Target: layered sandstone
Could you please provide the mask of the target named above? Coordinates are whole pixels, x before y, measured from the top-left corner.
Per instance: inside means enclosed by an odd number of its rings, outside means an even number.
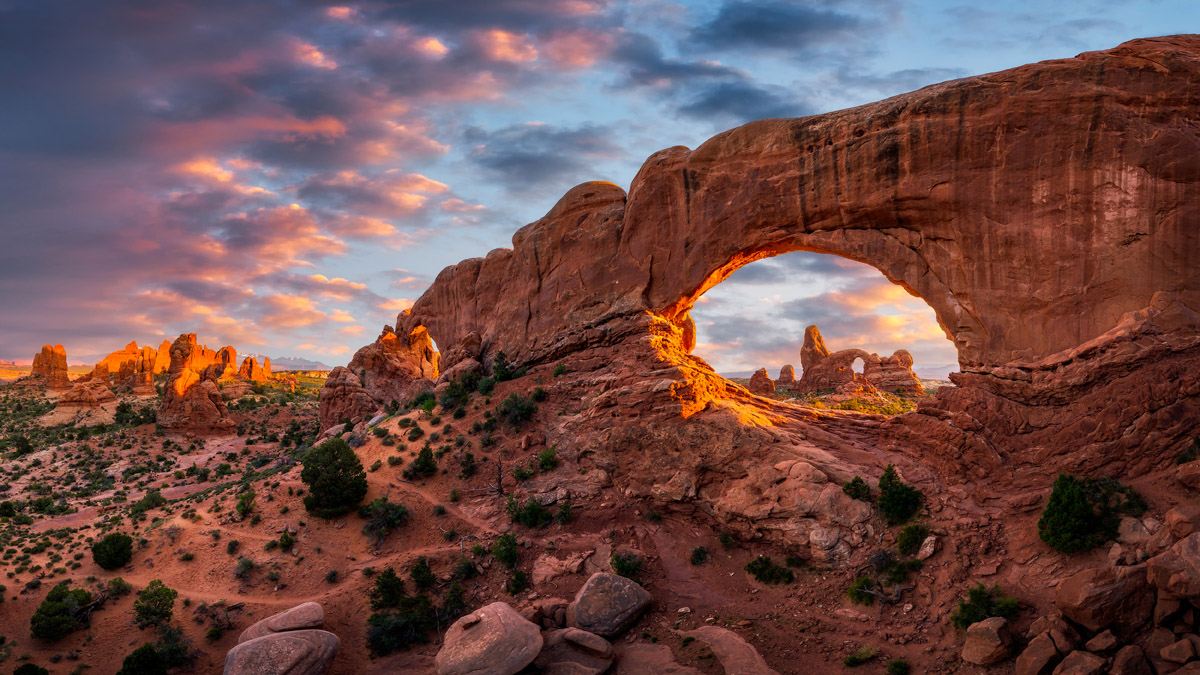
[[[269,359],[266,359],[267,367],[260,366],[257,360],[253,357],[248,356],[243,361],[237,372],[238,376],[247,380],[254,381],[263,381],[271,379],[269,371]]]
[[[43,424],[51,425],[69,423],[88,425],[113,423],[116,410],[117,400],[113,392],[103,382],[85,382],[76,384],[59,398],[56,407],[41,419]]]
[[[37,382],[44,383],[48,390],[63,390],[71,388],[68,372],[65,349],[61,344],[56,345],[44,345],[34,357],[30,374],[35,377]]]
[[[1133,41],[1113,49],[940,84],[873,104],[806,118],[757,121],[718,135],[694,150],[676,146],[651,155],[626,192],[611,183],[587,183],[571,189],[544,217],[515,233],[512,246],[447,268],[394,326],[397,343],[425,333],[452,350],[474,335],[485,366],[502,349],[517,366],[567,362],[584,410],[556,422],[548,437],[573,440],[596,464],[621,473],[631,492],[669,500],[718,499],[763,462],[809,459],[838,481],[885,457],[906,466],[915,480],[963,481],[965,472],[1019,481],[1022,468],[1143,472],[1166,463],[1193,434],[1200,407],[1200,293],[1200,216],[1200,130],[1190,123],[1200,102],[1200,36],[1177,36]],[[961,372],[916,412],[883,422],[841,414],[801,411],[730,386],[690,352],[696,340],[689,310],[705,291],[748,262],[796,250],[832,253],[873,265],[892,281],[928,302],[958,351]],[[357,354],[350,373],[322,392],[322,425],[337,423],[337,412],[380,405],[417,381],[414,365],[393,369],[378,341]],[[763,525],[823,545],[836,538],[821,521],[794,521],[794,506],[768,505]],[[899,352],[878,375],[890,380],[912,364]],[[801,356],[805,370],[830,352],[816,340]],[[745,485],[745,499],[762,490]]]
[[[386,325],[381,334],[374,343],[359,350],[354,356],[348,366],[335,368],[330,374],[322,388],[320,399],[320,417],[323,430],[347,418],[357,419],[393,402],[405,403],[422,390],[431,390],[438,375],[438,354],[433,348],[433,342],[427,331],[420,327],[399,334]]]
[[[236,427],[223,401],[217,381],[225,371],[225,365],[214,361],[209,351],[197,344],[195,334],[183,334],[178,337],[170,348],[171,361],[162,400],[157,415],[158,424],[169,431],[228,432]]]

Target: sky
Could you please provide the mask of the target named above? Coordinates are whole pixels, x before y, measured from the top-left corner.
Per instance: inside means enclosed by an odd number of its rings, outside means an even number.
[[[627,188],[643,159],[660,148],[696,145],[718,132],[756,118],[811,115],[866,103],[936,82],[1114,46],[1131,38],[1197,31],[1200,3],[1183,0],[970,3],[932,0],[643,0],[368,0],[335,4],[313,0],[0,0],[0,359],[29,359],[43,343],[63,343],[71,359],[196,331],[204,344],[343,364],[421,293],[442,267],[510,245],[513,231],[543,215],[566,189],[585,180],[609,180]],[[922,367],[954,368],[955,354],[922,300],[905,295],[871,268],[827,256],[795,253],[745,267],[702,298],[696,309],[700,354],[722,372],[796,362],[805,324],[820,324],[831,348],[860,347],[883,354],[908,347]]]

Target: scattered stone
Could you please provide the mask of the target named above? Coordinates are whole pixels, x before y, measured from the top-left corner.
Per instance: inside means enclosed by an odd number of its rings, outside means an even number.
[[[1176,543],[1163,553],[1150,559],[1147,564],[1149,583],[1161,591],[1165,591],[1175,596],[1192,602],[1200,601],[1200,532],[1194,532]]]
[[[923,541],[917,553],[916,558],[921,561],[924,561],[931,557],[937,552],[939,545],[939,538],[935,535],[928,535]]]
[[[297,630],[281,633],[268,634],[236,645],[226,654],[224,675],[319,675],[325,672],[339,650],[340,642],[336,635],[322,630]]]
[[[596,573],[580,588],[566,612],[568,625],[607,637],[617,636],[632,625],[651,602],[651,595],[636,582],[621,576],[605,573]]]
[[[446,631],[443,644],[435,659],[438,675],[513,675],[532,663],[542,649],[543,638],[537,626],[524,618],[508,604],[498,601],[460,618]]]
[[[1095,636],[1085,644],[1085,648],[1091,652],[1102,652],[1107,651],[1119,646],[1120,642],[1118,638],[1113,634],[1111,630],[1106,630]]]

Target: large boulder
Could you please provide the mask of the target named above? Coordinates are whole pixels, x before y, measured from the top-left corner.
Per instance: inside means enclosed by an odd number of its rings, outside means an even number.
[[[543,647],[543,638],[538,627],[506,603],[496,602],[460,618],[447,629],[442,646],[435,659],[438,675],[514,675],[533,662]]]
[[[636,621],[641,614],[651,603],[652,597],[642,586],[627,578],[609,573],[596,573],[582,586],[568,607],[566,616],[568,625],[606,637],[613,637],[620,634]]]
[[[1110,675],[1152,675],[1151,668],[1145,657],[1142,648],[1136,645],[1127,645],[1119,650],[1114,657],[1110,671]]]
[[[1066,617],[1091,631],[1100,631],[1109,627],[1127,632],[1133,631],[1151,618],[1156,595],[1150,590],[1146,580],[1147,565],[1141,565],[1117,568],[1103,567],[1085,569],[1065,579],[1056,589],[1055,603]]]
[[[1053,671],[1053,675],[1098,675],[1103,672],[1107,662],[1104,657],[1081,650],[1076,650],[1067,655],[1057,668]]]
[[[1012,640],[1007,620],[1001,617],[993,617],[972,624],[967,628],[965,640],[961,656],[964,661],[977,665],[990,665],[1000,662],[1008,657]]]
[[[336,635],[322,630],[297,630],[270,634],[238,644],[227,653],[224,668],[224,675],[320,675],[326,671],[340,648],[340,642]]]
[[[1047,632],[1043,632],[1031,640],[1015,661],[1013,675],[1050,675],[1061,657],[1054,641]]]
[[[323,625],[324,613],[322,605],[316,602],[307,602],[256,622],[242,632],[238,639],[238,644],[260,637],[271,634],[299,630],[318,628]]]
[[[1196,604],[1200,599],[1200,532],[1194,532],[1176,543],[1164,552],[1150,559],[1146,565],[1149,583],[1159,590],[1169,593],[1176,597],[1186,599]]]
[[[576,628],[567,628],[548,632],[544,636],[544,645],[534,664],[542,675],[599,675],[607,671],[613,663],[614,654],[612,645],[602,637]]]

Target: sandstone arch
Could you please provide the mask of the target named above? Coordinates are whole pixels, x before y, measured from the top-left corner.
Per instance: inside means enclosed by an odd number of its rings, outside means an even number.
[[[979,465],[1008,462],[1012,451],[1065,444],[1101,457],[1129,457],[1134,449],[1170,447],[1195,429],[1200,392],[1195,368],[1200,332],[1200,132],[1192,120],[1200,102],[1200,35],[1136,40],[1111,49],[940,84],[873,104],[813,117],[757,121],[718,135],[694,150],[672,147],[649,157],[626,192],[612,183],[586,183],[570,190],[544,217],[515,233],[512,246],[448,267],[395,325],[400,336],[422,327],[450,350],[476,336],[483,361],[501,348],[517,363],[538,364],[574,355],[616,355],[641,364],[630,387],[648,398],[667,397],[686,418],[733,393],[689,353],[695,338],[688,311],[699,296],[748,261],[798,250],[832,253],[871,265],[930,305],[959,353],[959,387],[916,415],[872,435],[898,437],[911,425],[937,426],[917,435],[974,454]],[[645,364],[660,365],[654,390]]]

